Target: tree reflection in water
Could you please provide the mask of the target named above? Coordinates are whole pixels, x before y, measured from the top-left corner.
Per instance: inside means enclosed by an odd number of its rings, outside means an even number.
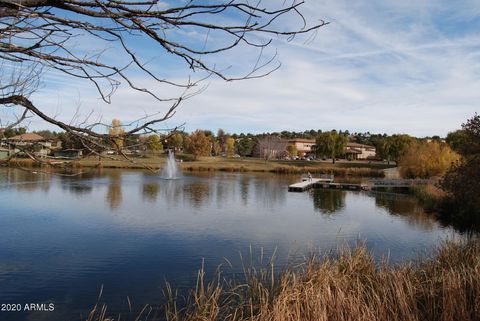
[[[106,196],[106,200],[108,203],[111,209],[116,209],[118,208],[122,201],[122,172],[120,171],[111,171],[108,173],[109,181],[108,190]]]
[[[438,225],[437,221],[433,215],[426,213],[422,205],[412,196],[402,194],[384,193],[374,193],[376,207],[377,206],[386,209],[391,215],[400,216],[406,221],[409,226],[416,227],[429,231],[433,230]]]
[[[202,181],[200,182],[193,182],[184,186],[184,198],[190,203],[192,207],[197,208],[201,208],[203,204],[207,202],[210,199],[211,195],[210,187],[207,182]]]
[[[160,184],[156,183],[144,183],[142,187],[142,199],[147,201],[154,202],[157,200],[159,192],[160,192]]]
[[[248,203],[249,194],[250,184],[250,180],[251,180],[249,175],[241,175],[239,180],[240,190],[240,195],[242,202],[242,203],[245,207]]]
[[[288,184],[288,180],[281,176],[277,177],[273,177],[264,175],[256,175],[253,181],[254,187],[255,203],[261,205],[266,208],[274,208],[275,206],[279,206],[285,203],[288,191],[286,187]]]
[[[162,179],[157,176],[145,175],[141,190],[142,198],[143,200],[155,203],[159,200],[165,203],[166,206],[177,204],[181,195],[183,191],[183,182],[180,180],[170,180]]]
[[[93,189],[93,184],[94,186],[93,180],[102,175],[102,170],[98,170],[94,169],[95,170],[83,171],[77,174],[79,175],[70,176],[71,173],[66,172],[67,176],[59,175],[58,178],[61,182],[61,188],[72,193],[76,195],[82,195],[91,193]]]
[[[345,207],[345,202],[346,192],[341,190],[323,189],[314,189],[310,194],[313,200],[314,209],[322,214],[331,215],[341,210]]]

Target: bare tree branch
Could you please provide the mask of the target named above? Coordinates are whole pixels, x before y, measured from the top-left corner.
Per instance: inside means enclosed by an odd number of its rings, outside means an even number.
[[[276,53],[266,57],[265,49],[271,45],[274,38],[283,37],[289,40],[300,34],[312,34],[327,23],[321,20],[313,25],[308,25],[301,11],[304,1],[272,2],[266,7],[262,1],[230,0],[213,3],[193,0],[178,6],[164,3],[158,0],[0,0],[0,98],[0,108],[6,110],[21,109],[22,114],[6,125],[3,129],[17,126],[30,115],[34,115],[76,137],[94,153],[113,145],[117,139],[142,134],[157,133],[156,125],[173,117],[181,102],[204,90],[197,87],[200,81],[213,76],[229,81],[264,77],[280,67],[280,63],[276,61]],[[97,91],[101,99],[107,103],[118,88],[123,85],[150,96],[157,101],[171,104],[161,112],[156,111],[130,122],[128,128],[122,134],[110,135],[104,130],[109,126],[100,122],[89,123],[91,112],[82,122],[69,123],[45,112],[44,106],[37,106],[30,98],[31,93],[37,89],[45,71],[56,71],[70,77],[90,82]],[[144,57],[140,52],[148,46],[157,51],[159,56],[165,55],[182,64],[181,68],[195,73],[195,79],[174,80]],[[239,75],[234,73],[229,66],[217,66],[217,58],[236,48],[251,48],[248,55],[254,58],[251,68]],[[149,80],[149,86],[141,85],[133,75],[143,73]],[[95,43],[95,48],[87,50],[78,45],[79,41]],[[283,23],[283,18],[297,19],[297,26],[291,26]],[[112,59],[107,53],[110,48],[119,59]],[[4,70],[9,70],[10,78],[3,77]],[[159,91],[159,85],[174,89]],[[186,35],[194,32],[194,38]],[[138,46],[138,38],[144,43]]]

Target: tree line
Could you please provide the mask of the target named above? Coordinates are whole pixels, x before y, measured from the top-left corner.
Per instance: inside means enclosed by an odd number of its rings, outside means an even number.
[[[295,145],[287,144],[287,140],[298,139],[310,139],[315,140],[313,152],[318,157],[324,157],[331,158],[334,163],[336,158],[345,157],[345,148],[348,142],[370,145],[376,148],[377,158],[389,162],[400,162],[401,158],[411,146],[421,141],[432,140],[443,144],[441,138],[437,136],[429,138],[418,138],[404,134],[397,134],[391,135],[353,132],[338,130],[325,131],[321,130],[307,130],[302,132],[290,131],[271,132],[258,134],[248,133],[229,133],[222,129],[216,131],[198,129],[191,133],[176,131],[166,134],[130,135],[124,136],[125,128],[119,119],[114,119],[108,129],[108,134],[111,138],[105,141],[102,146],[107,144],[110,148],[119,152],[123,150],[133,150],[157,154],[166,149],[170,149],[176,152],[183,152],[191,154],[196,158],[203,156],[255,156],[268,160],[274,158],[297,157],[305,157],[304,153],[296,149]],[[76,135],[66,132],[58,132],[45,130],[35,132],[46,139],[53,139],[60,140],[64,149],[85,149],[84,142]],[[25,128],[14,128],[0,133],[0,137],[6,138],[25,133]],[[451,135],[446,139],[453,144],[458,144],[462,137],[454,139]]]

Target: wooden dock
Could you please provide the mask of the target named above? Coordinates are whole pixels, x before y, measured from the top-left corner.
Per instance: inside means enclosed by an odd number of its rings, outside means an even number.
[[[315,184],[315,188],[331,189],[352,190],[368,190],[368,185],[364,184],[343,183],[336,183],[330,182],[332,183],[319,183]]]
[[[328,184],[332,183],[333,179],[329,178],[312,178],[310,179],[305,179],[298,183],[293,184],[288,186],[288,190],[292,192],[302,192],[309,189],[314,187],[317,184]]]
[[[435,183],[436,181],[431,180],[409,179],[396,179],[392,180],[386,179],[372,179],[366,184],[344,183],[339,182],[333,183],[333,176],[329,178],[317,178],[307,179],[303,178],[302,182],[290,185],[288,190],[292,192],[302,192],[312,188],[329,189],[352,190],[377,191],[377,190],[399,188],[408,188],[415,186]]]
[[[288,191],[293,192],[302,192],[312,188],[329,189],[354,190],[368,190],[368,185],[364,184],[340,183],[334,183],[332,178],[313,178],[311,179],[306,179],[301,182],[293,184],[288,186]]]

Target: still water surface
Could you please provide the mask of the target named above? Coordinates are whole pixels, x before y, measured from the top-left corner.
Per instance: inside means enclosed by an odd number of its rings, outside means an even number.
[[[298,180],[298,176],[282,176],[266,174],[187,174],[180,180],[162,180],[157,176],[137,171],[103,170],[72,177],[55,176],[0,168],[0,303],[55,303],[55,311],[31,313],[0,312],[0,320],[81,320],[95,303],[103,284],[102,302],[106,302],[113,311],[126,311],[128,295],[135,310],[147,303],[156,304],[163,302],[162,290],[167,279],[175,288],[185,289],[194,285],[197,270],[204,260],[207,271],[211,272],[227,258],[234,265],[233,272],[240,268],[239,253],[248,254],[250,246],[257,258],[261,248],[267,256],[275,252],[278,266],[294,261],[312,249],[329,250],[343,243],[364,240],[377,256],[388,255],[393,263],[406,260],[426,251],[441,240],[455,236],[454,231],[441,225],[424,213],[421,206],[409,196],[356,192],[315,190],[303,193],[287,193],[287,185]]]

